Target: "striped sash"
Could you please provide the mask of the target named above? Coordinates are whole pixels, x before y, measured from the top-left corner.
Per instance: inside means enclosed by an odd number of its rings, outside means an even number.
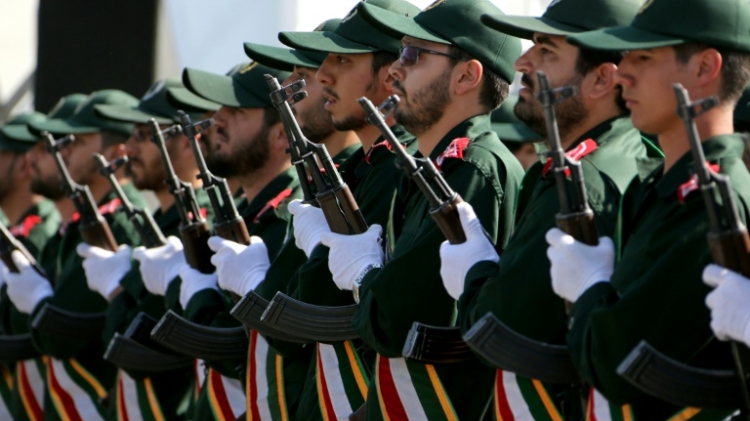
[[[0,374],[2,377],[0,380],[0,419],[12,419],[9,408],[12,407],[13,381],[13,373],[9,366],[5,364],[0,364]]]
[[[49,357],[47,368],[47,385],[52,401],[59,416],[64,421],[94,421],[103,420],[105,416],[105,410],[98,401],[106,396],[106,392],[103,386],[73,358],[64,361]]]
[[[119,370],[118,377],[118,382],[116,388],[116,409],[118,421],[164,421],[165,417],[159,404],[150,378],[146,378],[141,381],[133,380],[124,370]]]
[[[346,419],[365,402],[368,390],[369,379],[361,361],[351,340],[330,345],[318,343],[316,355],[316,380],[319,404],[323,421]]]
[[[209,367],[206,379],[209,404],[213,413],[214,417],[217,421],[233,421],[246,411],[245,395],[240,381],[223,376]]]
[[[206,379],[206,372],[205,361],[198,359],[194,360],[195,378],[195,382],[194,401],[197,401],[200,395],[202,387],[205,383]]]
[[[413,421],[458,421],[457,416],[438,376],[433,365],[408,361],[402,358],[386,358],[378,355],[375,373],[375,382],[380,410],[385,420],[396,421],[408,420]]]
[[[248,352],[246,379],[247,390],[245,394],[248,411],[246,416],[248,421],[269,421],[274,420],[287,421],[289,417],[284,391],[283,362],[283,357],[270,348],[267,342],[263,337],[253,330],[250,335],[250,344]]]
[[[619,406],[609,403],[606,398],[593,388],[590,389],[586,421],[631,421],[635,420],[630,405],[625,405]],[[713,410],[690,407],[686,407],[667,419],[667,421],[719,421],[724,420],[731,415],[732,411],[722,410]]]
[[[45,367],[44,362],[40,359],[31,359],[17,362],[16,369],[16,387],[27,418],[32,421],[42,421],[44,413],[44,391]]]
[[[516,376],[515,374],[507,371],[497,370],[495,380],[493,406],[495,420],[510,421],[562,421],[562,418],[544,386],[540,381]]]

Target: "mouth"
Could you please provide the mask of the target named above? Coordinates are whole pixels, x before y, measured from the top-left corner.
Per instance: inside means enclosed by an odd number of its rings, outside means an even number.
[[[326,110],[327,110],[331,107],[337,102],[338,102],[338,95],[329,89],[324,89],[322,95],[324,101],[323,105]]]

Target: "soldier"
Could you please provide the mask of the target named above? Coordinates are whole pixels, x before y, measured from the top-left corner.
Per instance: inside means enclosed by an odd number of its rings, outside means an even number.
[[[488,16],[484,21],[486,25],[507,34],[533,40],[535,44],[516,61],[515,68],[522,73],[522,88],[514,114],[545,138],[547,131],[542,103],[536,98],[539,88],[536,71],[545,71],[553,88],[572,85],[578,88],[577,94],[555,106],[562,147],[581,164],[590,207],[594,213],[599,234],[614,235],[619,199],[637,170],[637,159],[646,158],[646,150],[639,132],[632,126],[614,76],[621,55],[576,47],[565,42],[566,35],[629,22],[638,10],[640,1],[565,0],[553,3],[541,17],[509,16]],[[561,210],[555,177],[548,173],[549,163],[537,162],[524,177],[519,200],[514,235],[500,257],[486,239],[473,211],[466,205],[458,205],[467,240],[464,244],[453,245],[446,242],[441,246],[441,274],[446,290],[459,301],[459,320],[464,331],[468,330],[489,311],[511,329],[534,340],[546,343],[562,344],[567,330],[565,306],[550,288],[549,263],[546,254],[545,232],[555,226],[555,215]],[[498,369],[495,385],[493,411],[496,419],[517,418],[530,410],[535,419],[582,419],[579,391],[571,390],[569,385],[545,384],[535,388],[532,380]],[[521,390],[528,390],[534,393],[517,393]]]
[[[750,20],[750,6],[745,2],[692,0],[686,1],[654,0],[645,3],[629,25],[571,36],[568,42],[589,48],[613,51],[627,51],[616,72],[634,126],[643,132],[657,134],[665,161],[649,172],[642,168],[623,195],[619,235],[601,238],[597,246],[585,246],[556,228],[547,233],[553,290],[561,297],[573,303],[567,343],[580,375],[609,401],[622,406],[619,412],[627,417],[650,419],[723,419],[729,414],[694,408],[682,409],[647,395],[616,374],[617,367],[636,345],[645,341],[672,359],[702,367],[730,367],[732,362],[729,346],[711,339],[708,311],[702,303],[708,290],[701,282],[701,272],[711,258],[706,239],[709,223],[704,202],[691,178],[693,163],[684,123],[675,111],[677,104],[673,88],[674,82],[682,84],[694,100],[717,94],[720,104],[695,119],[706,160],[719,166],[718,172],[729,176],[742,221],[748,222],[747,208],[750,197],[750,176],[742,161],[743,142],[740,136],[733,134],[732,111],[750,77],[750,38],[747,25]],[[589,405],[597,406],[597,398]]]
[[[137,189],[153,191],[160,206],[154,214],[154,219],[163,234],[174,244],[178,243],[178,230],[180,221],[174,198],[165,184],[166,171],[157,146],[152,140],[148,122],[154,118],[163,130],[180,121],[180,116],[167,100],[167,89],[184,87],[178,78],[157,81],[145,94],[136,106],[96,105],[96,111],[107,119],[134,124],[134,128],[125,145],[129,160],[127,169]],[[132,267],[128,247],[124,246],[116,253],[83,243],[76,250],[84,258],[84,266],[89,287],[110,301],[104,338],[108,344],[116,332],[122,334],[141,311],[157,320],[163,316],[166,310],[163,296],[166,291],[160,290],[152,294],[145,287],[138,267]],[[170,370],[153,366],[151,361],[142,361],[143,365],[139,370],[120,368],[116,388],[117,404],[112,419],[173,419],[184,414],[179,411],[194,389],[194,376],[190,365]],[[176,176],[198,189],[202,182],[197,178],[198,170],[189,141],[181,132],[164,139]],[[206,112],[206,101],[188,92],[185,96],[185,108],[196,119]],[[208,207],[208,197],[199,190],[196,195],[202,208]]]
[[[491,130],[489,113],[506,99],[513,74],[512,63],[520,53],[520,44],[517,40],[484,28],[477,23],[483,13],[503,13],[487,1],[437,1],[412,18],[365,4],[358,5],[358,14],[375,27],[402,40],[399,58],[390,68],[394,90],[402,99],[395,119],[417,138],[418,150],[415,155],[435,161],[445,179],[464,200],[474,205],[493,243],[504,245],[511,233],[514,203],[523,169]],[[445,237],[428,213],[428,201],[408,178],[402,177],[397,184],[389,219],[385,247],[386,263],[379,239],[382,226],[373,223],[365,234],[346,236],[328,232],[321,235],[321,243],[330,247],[329,269],[337,286],[343,290],[352,290],[360,303],[353,320],[353,327],[367,345],[377,352],[377,362],[368,393],[367,419],[482,419],[489,401],[492,372],[475,360],[452,364],[427,364],[418,360],[405,360],[400,356],[408,332],[414,321],[437,326],[452,326],[455,302],[441,287],[438,269],[438,247]]]
[[[0,159],[4,174],[0,183],[0,206],[11,222],[10,233],[21,241],[34,258],[40,259],[43,247],[56,231],[61,221],[53,202],[36,193],[31,190],[32,169],[29,151],[33,148],[38,137],[30,132],[25,124],[31,121],[38,121],[47,118],[44,114],[35,112],[20,115],[12,119],[0,129]],[[15,350],[20,348],[5,345],[18,344],[18,339],[24,337],[24,346],[19,355],[4,355],[0,369],[7,380],[12,377],[13,383],[0,383],[0,418],[20,420],[39,419],[43,413],[44,367],[42,360],[34,357],[38,356],[28,335],[28,316],[19,312],[8,298],[6,290],[2,288],[0,298],[0,349]],[[4,284],[3,273],[8,270],[3,263],[0,270],[0,284]]]
[[[387,220],[388,201],[383,199],[392,196],[395,167],[385,141],[374,127],[367,124],[362,109],[355,99],[364,96],[379,104],[392,93],[387,69],[396,59],[399,46],[398,39],[390,37],[363,21],[354,8],[336,29],[320,32],[281,32],[280,40],[308,54],[322,54],[324,59],[317,70],[314,85],[322,88],[322,94],[318,89],[315,103],[332,126],[341,132],[353,131],[362,143],[351,156],[337,157],[341,162],[339,169],[367,222],[384,224]],[[348,341],[331,344],[316,344],[312,361],[303,388],[297,413],[297,419],[344,419],[363,404],[366,397],[369,361],[363,361],[357,352],[347,353],[360,348],[358,342]],[[306,254],[304,264],[291,276],[280,277],[277,258],[256,289],[257,293],[269,299],[280,289],[278,280],[285,281],[281,285],[292,297],[307,303],[323,306],[340,306],[353,304],[351,292],[338,290],[332,282],[328,264],[328,248],[320,245],[320,234],[329,229],[321,210],[292,201],[289,208],[294,214],[294,243]],[[415,15],[419,10],[405,2],[367,1],[371,5],[407,15]],[[271,345],[289,359],[303,359],[306,353],[297,346],[272,339]],[[390,123],[404,145],[413,149],[413,137],[401,127],[393,124],[392,117]],[[325,108],[320,106],[325,101]]]
[[[108,392],[114,384],[116,373],[113,367],[101,359],[105,349],[98,330],[83,331],[75,325],[69,324],[58,330],[45,330],[31,325],[31,332],[35,345],[41,354],[47,356],[47,385],[44,404],[46,419],[77,419],[98,420],[106,418]],[[124,92],[115,90],[105,90],[92,93],[76,109],[72,116],[64,119],[52,119],[30,124],[34,131],[48,131],[57,135],[72,133],[77,136],[75,141],[61,152],[74,182],[88,186],[93,197],[119,244],[134,244],[139,240],[124,216],[113,213],[118,204],[106,179],[100,175],[92,154],[97,151],[111,160],[124,154],[124,142],[131,129],[129,124],[107,121],[95,114],[94,107],[98,104],[136,104],[137,100]],[[88,288],[85,282],[82,260],[75,252],[76,245],[83,240],[79,231],[80,215],[75,213],[61,226],[59,237],[48,242],[46,248],[54,247],[56,257],[53,268],[46,267],[48,278],[41,277],[20,253],[13,253],[14,261],[20,270],[19,274],[7,273],[8,296],[20,312],[31,315],[30,321],[36,319],[47,306],[82,315],[77,320],[93,318],[92,313],[102,313],[106,308],[107,302]],[[118,174],[124,189],[134,204],[144,207],[144,202],[122,174]]]
[[[492,129],[506,146],[520,162],[525,172],[540,159],[538,154],[534,145],[543,141],[542,137],[531,129],[514,114],[514,109],[519,99],[518,95],[510,95],[497,110],[493,111],[491,115]]]

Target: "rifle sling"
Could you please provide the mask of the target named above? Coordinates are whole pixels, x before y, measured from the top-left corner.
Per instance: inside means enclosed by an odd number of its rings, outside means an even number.
[[[476,322],[470,330],[463,337],[470,348],[483,358],[498,368],[515,373],[521,376],[549,383],[564,383],[569,384],[579,382],[579,377],[567,347],[562,345],[556,345],[540,342],[521,335],[504,324],[493,313],[489,313]]]

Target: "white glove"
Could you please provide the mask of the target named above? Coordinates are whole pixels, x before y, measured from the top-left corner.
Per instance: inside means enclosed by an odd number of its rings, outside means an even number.
[[[461,202],[457,206],[460,221],[466,236],[466,242],[454,245],[445,240],[441,245],[440,250],[441,265],[440,272],[444,286],[451,297],[458,300],[464,289],[465,279],[468,272],[475,264],[481,261],[487,261],[498,262],[500,258],[486,235],[482,226],[471,205],[465,202]]]
[[[213,235],[208,241],[208,245],[215,253],[210,260],[215,265],[218,278],[218,283],[221,288],[242,296],[253,290],[258,284],[264,280],[270,264],[267,248],[261,238],[256,236],[251,237],[250,245],[246,246]]]
[[[50,282],[36,271],[31,264],[21,252],[16,250],[12,252],[11,257],[14,263],[19,270],[19,273],[12,273],[6,269],[4,275],[7,286],[7,292],[10,299],[19,311],[27,314],[31,314],[39,302],[48,297],[53,295],[53,290]]]
[[[750,345],[750,308],[747,304],[750,297],[750,279],[718,265],[710,264],[703,270],[703,279],[706,284],[716,287],[714,291],[708,294],[705,301],[711,312],[711,327],[718,339],[723,340],[728,340],[732,339],[741,341]]]
[[[8,272],[7,266],[6,266],[2,260],[0,260],[0,289],[6,283],[5,280],[5,273]]]
[[[343,235],[330,232],[321,234],[321,243],[330,248],[328,263],[329,269],[338,288],[342,290],[352,290],[354,281],[359,280],[369,270],[376,267],[382,267],[384,254],[381,242],[382,227],[374,223],[365,233],[354,235]]]
[[[609,282],[614,269],[614,259],[615,255],[613,241],[608,237],[600,237],[598,246],[590,246],[577,241],[571,236],[556,227],[547,231],[546,240],[550,246],[546,252],[551,264],[550,270],[553,290],[558,295],[572,303],[592,285],[599,282]]]
[[[134,249],[132,254],[134,259],[140,261],[140,269],[143,281],[147,290],[153,294],[164,296],[169,285],[178,275],[181,268],[187,266],[183,250],[183,246],[179,238],[172,236],[168,236],[166,245],[159,247],[147,249],[141,246]]]
[[[216,273],[204,274],[186,265],[179,270],[179,275],[182,281],[180,288],[179,302],[184,310],[186,308],[191,298],[198,292],[207,289],[211,289],[218,290]]]
[[[305,252],[309,258],[313,250],[320,242],[320,237],[323,233],[330,232],[329,226],[321,209],[308,204],[304,204],[299,200],[294,200],[288,206],[289,212],[294,215],[293,222],[295,241],[296,246]]]
[[[85,243],[79,243],[76,250],[79,255],[84,258],[83,265],[88,285],[91,290],[97,292],[108,300],[110,296],[119,285],[120,280],[131,270],[131,248],[127,245],[120,245],[116,253]]]

